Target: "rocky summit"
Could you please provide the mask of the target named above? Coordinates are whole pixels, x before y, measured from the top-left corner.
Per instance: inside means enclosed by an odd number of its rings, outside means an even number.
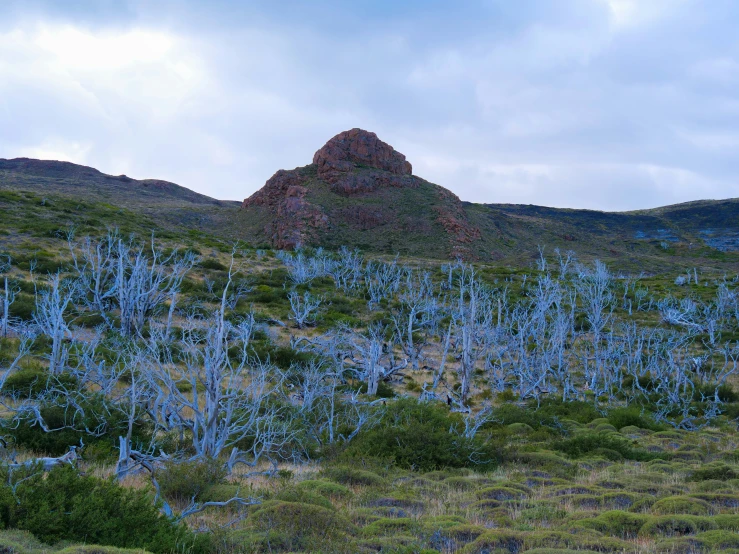
[[[375,133],[356,128],[337,134],[315,153],[312,164],[292,170],[280,170],[268,180],[264,187],[243,202],[242,208],[251,214],[248,220],[263,223],[262,236],[272,247],[285,249],[311,245],[331,246],[345,244],[375,247],[388,251],[403,250],[407,240],[399,240],[400,236],[418,235],[419,243],[428,245],[428,237],[436,237],[435,248],[444,256],[474,257],[472,246],[481,236],[480,230],[469,222],[462,203],[453,193],[413,175],[411,165],[403,154],[378,138]]]

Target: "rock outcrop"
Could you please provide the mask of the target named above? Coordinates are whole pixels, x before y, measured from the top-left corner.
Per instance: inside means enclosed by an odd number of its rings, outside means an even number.
[[[473,242],[480,237],[480,231],[468,223],[463,205],[454,194],[412,175],[412,167],[403,154],[379,139],[375,133],[356,128],[337,134],[315,153],[312,165],[288,171],[281,170],[268,180],[264,187],[243,202],[242,208],[256,210],[262,215],[267,214],[264,232],[272,247],[283,249],[322,244],[321,238],[341,228],[370,232],[383,228],[385,236],[410,232],[423,233],[427,225],[430,233],[436,225],[445,238],[449,255],[468,257]],[[417,206],[414,200],[404,202],[414,213],[409,216],[395,205],[405,193],[398,189],[417,190],[414,199],[424,198],[436,207],[432,209]],[[388,237],[388,249],[394,240]],[[351,203],[347,204],[346,197],[351,197]]]
[[[413,187],[418,185],[412,177],[412,167],[403,154],[394,150],[392,146],[380,140],[375,133],[356,128],[341,133],[332,138],[314,154],[313,162],[321,179],[331,184],[335,192],[346,194],[353,194],[371,192],[379,188],[394,187]]]

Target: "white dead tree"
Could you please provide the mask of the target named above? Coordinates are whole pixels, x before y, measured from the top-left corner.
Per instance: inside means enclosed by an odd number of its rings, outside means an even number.
[[[601,347],[604,330],[612,322],[614,306],[614,296],[612,290],[612,277],[607,268],[601,261],[595,260],[592,270],[584,271],[575,282],[575,286],[582,304],[585,318],[589,324],[590,352],[585,354],[584,361],[584,370],[591,390],[597,390],[599,381],[607,370],[604,366],[603,352]]]
[[[0,257],[0,273],[3,277],[3,289],[0,293],[0,336],[7,338],[10,326],[10,307],[14,302],[19,289],[10,283],[8,274],[11,268],[11,259],[9,255],[5,257]]]
[[[69,330],[65,317],[72,305],[78,290],[76,281],[63,280],[60,274],[48,276],[46,287],[36,293],[36,306],[33,319],[40,332],[46,335],[51,341],[51,352],[49,356],[49,372],[53,375],[60,373],[65,367],[68,349],[65,343]]]
[[[374,262],[370,262],[366,264],[364,277],[365,283],[369,297],[368,305],[370,309],[374,309],[383,299],[388,298],[397,292],[400,286],[404,269],[398,266],[397,261],[394,259],[392,263]]]
[[[402,291],[398,296],[400,307],[393,313],[392,317],[396,336],[400,345],[414,370],[419,370],[419,362],[422,358],[424,349],[428,344],[428,335],[435,330],[441,315],[440,304],[434,293],[434,286],[428,273],[417,273],[409,270],[402,286]]]
[[[197,261],[197,256],[190,252],[182,254],[175,250],[168,254],[158,247],[153,236],[147,249],[131,240],[125,241],[112,231],[98,243],[87,238],[78,244],[69,242],[75,269],[83,290],[83,297],[90,308],[96,311],[110,324],[110,312],[115,310],[118,314],[121,332],[125,335],[140,333],[148,317],[154,315],[165,302],[170,301],[169,327],[182,281]]]
[[[291,309],[290,320],[294,321],[299,330],[314,323],[317,313],[324,301],[323,297],[314,296],[307,292],[302,295],[295,291],[291,291],[288,297]]]
[[[325,257],[323,261],[323,272],[334,280],[335,286],[345,292],[355,289],[359,284],[362,276],[364,264],[363,258],[358,250],[352,251],[345,247],[342,247],[337,255],[336,259]]]
[[[344,327],[340,331],[342,337],[341,341],[345,348],[344,359],[352,362],[348,368],[356,374],[359,379],[367,384],[367,394],[373,396],[377,394],[379,383],[392,377],[408,366],[408,360],[404,358],[400,360],[396,359],[393,350],[393,346],[387,342],[386,338],[388,334],[387,329],[375,323],[369,327],[366,333],[361,333],[355,330]]]
[[[278,251],[275,256],[286,265],[288,276],[294,285],[300,285],[308,283],[324,274],[325,270],[325,265],[323,252],[320,248],[314,256],[308,256],[304,251],[299,250],[294,253]]]
[[[16,371],[21,361],[29,354],[35,338],[35,331],[29,326],[19,326],[14,329],[15,334],[18,339],[17,349],[15,355],[9,362],[4,365],[0,365],[0,390],[2,390],[8,377]]]
[[[281,409],[268,401],[280,384],[279,376],[267,362],[252,362],[247,352],[254,325],[254,316],[248,316],[235,323],[226,318],[226,312],[233,299],[229,296],[234,272],[232,261],[227,283],[223,291],[219,307],[207,318],[191,317],[184,326],[182,336],[175,349],[168,340],[154,332],[150,341],[149,372],[150,385],[157,393],[148,410],[160,429],[185,431],[190,437],[195,459],[217,458],[229,448],[233,448],[228,463],[229,469],[239,462],[255,467],[264,457],[268,458],[290,438],[289,421],[283,419]],[[248,437],[251,441],[247,451],[241,451],[237,445]]]
[[[457,283],[456,299],[453,303],[451,309],[451,316],[453,323],[453,329],[454,345],[459,362],[458,369],[458,380],[459,384],[458,399],[460,405],[465,406],[469,396],[475,371],[478,361],[484,358],[487,351],[490,331],[494,324],[493,310],[490,295],[476,278],[474,268],[467,266],[462,268]]]

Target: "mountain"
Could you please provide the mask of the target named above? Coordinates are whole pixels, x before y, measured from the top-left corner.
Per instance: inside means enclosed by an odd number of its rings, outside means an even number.
[[[264,187],[242,202],[244,233],[252,240],[279,248],[292,248],[303,245],[334,247],[345,245],[391,254],[491,261],[516,261],[537,256],[538,245],[576,251],[581,257],[598,257],[611,260],[624,267],[634,267],[646,259],[658,265],[673,263],[675,257],[706,262],[735,260],[728,252],[739,250],[739,200],[701,201],[649,210],[623,213],[500,204],[475,204],[463,202],[448,190],[412,174],[412,167],[405,157],[372,133],[358,128],[337,134],[315,153],[312,164],[291,170],[279,170]]]
[[[207,230],[231,238],[236,238],[230,232],[233,220],[238,218],[238,202],[216,200],[171,182],[155,179],[136,180],[125,175],[114,176],[103,173],[93,168],[63,161],[38,160],[26,158],[0,159],[0,190],[33,192],[44,197],[57,195],[63,197],[69,197],[88,203],[107,204],[148,216],[158,224],[166,228],[179,228],[186,227],[201,230]]]
[[[472,257],[475,243],[481,238],[480,230],[469,222],[463,203],[450,191],[413,175],[411,165],[404,156],[369,132],[353,128],[334,137],[315,153],[312,164],[289,171],[281,170],[268,180],[265,186],[244,201],[242,208],[248,216],[248,234],[279,248],[293,248],[303,245],[320,245],[328,247],[353,246],[368,250],[440,257],[457,256]]]
[[[739,199],[698,201],[634,212],[610,212],[503,204],[475,204],[462,201],[447,189],[416,176],[405,156],[370,132],[355,128],[338,134],[316,152],[310,164],[290,170],[278,170],[262,188],[240,203],[214,199],[167,181],[107,175],[95,169],[66,162],[26,159],[0,160],[0,191],[26,191],[45,199],[53,196],[105,206],[100,215],[115,208],[146,217],[153,225],[177,233],[197,231],[223,238],[244,240],[256,246],[286,249],[303,246],[356,247],[368,252],[427,258],[462,258],[475,261],[518,264],[536,259],[538,247],[574,251],[583,259],[598,257],[623,270],[658,269],[676,266],[739,266]],[[22,228],[28,230],[41,213],[37,205],[23,213],[19,204],[0,197],[0,210],[15,209],[15,221],[24,221]],[[70,224],[83,215],[66,205],[55,214],[54,224]]]

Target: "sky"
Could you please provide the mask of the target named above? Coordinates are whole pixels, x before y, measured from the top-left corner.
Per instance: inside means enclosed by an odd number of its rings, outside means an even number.
[[[161,0],[0,0],[0,158],[27,157],[73,161],[110,174],[169,180],[216,198],[242,200],[260,188],[275,171],[309,164],[315,151],[336,133],[356,127],[370,130],[408,157],[415,174],[452,190],[463,200],[487,203],[516,203],[615,211],[645,208],[705,198],[739,198],[739,2],[733,0],[403,0],[289,1]]]

